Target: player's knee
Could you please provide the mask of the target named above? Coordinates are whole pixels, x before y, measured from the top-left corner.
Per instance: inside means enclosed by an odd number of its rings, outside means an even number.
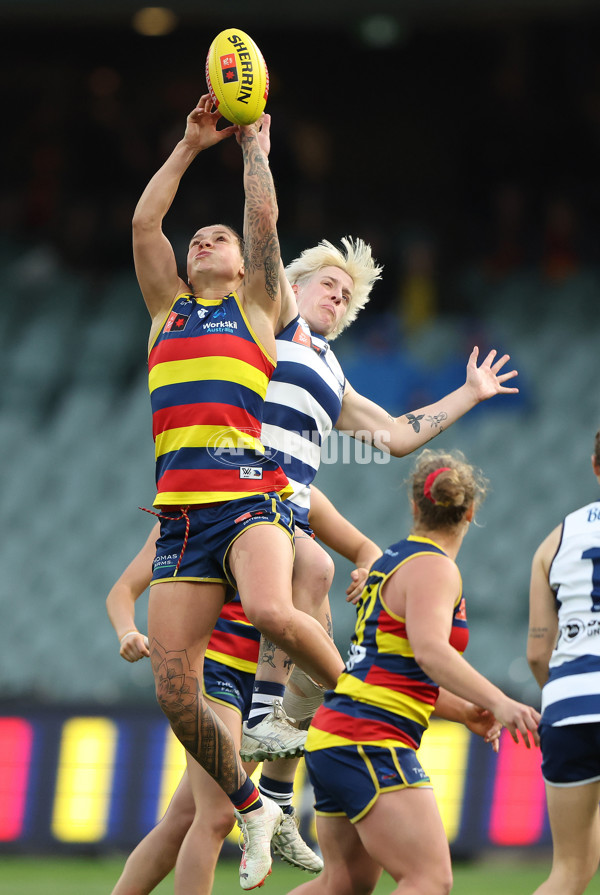
[[[300,574],[294,575],[293,584],[293,592],[294,604],[300,609],[314,615],[319,611],[330,590],[334,575],[334,564],[329,554],[322,550],[308,566],[304,568]]]
[[[232,811],[227,807],[225,807],[216,812],[211,822],[213,829],[214,836],[219,840],[224,840],[234,827],[235,823],[235,819]]]
[[[262,602],[257,605],[253,605],[249,607],[244,607],[248,620],[266,637],[278,645],[287,640],[294,629],[294,615],[295,611],[292,606],[279,606]]]
[[[380,874],[370,862],[366,866],[360,858],[356,859],[351,858],[343,863],[337,862],[328,868],[326,863],[326,871],[329,870],[329,879],[330,883],[329,890],[334,892],[338,895],[370,895],[375,890]]]
[[[453,883],[452,868],[448,865],[443,865],[432,868],[434,873],[431,879],[431,886],[422,891],[428,895],[449,895],[452,889]]]

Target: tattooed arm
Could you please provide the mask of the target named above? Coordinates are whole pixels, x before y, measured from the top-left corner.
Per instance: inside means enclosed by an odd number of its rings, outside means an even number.
[[[268,155],[264,152],[259,139],[260,128],[269,130],[270,116],[264,115],[255,125],[239,128],[239,141],[242,148],[244,168],[245,209],[244,214],[244,239],[245,243],[244,260],[245,270],[242,298],[246,309],[251,312],[261,312],[266,316],[272,331],[279,316],[281,299],[279,286],[280,252],[277,230],[278,209],[275,189],[268,161]]]
[[[529,628],[527,646],[527,659],[532,672],[539,686],[543,687],[548,677],[549,663],[558,633],[558,620],[555,596],[549,584],[549,574],[550,566],[560,543],[562,532],[562,525],[558,525],[539,546],[534,556],[531,569],[529,607]]]
[[[335,427],[396,457],[402,457],[421,447],[450,426],[477,404],[498,394],[506,394],[518,392],[517,388],[508,387],[503,384],[517,375],[517,371],[501,372],[510,356],[504,355],[496,361],[496,351],[492,350],[481,364],[477,366],[478,350],[475,346],[468,361],[466,380],[462,386],[435,403],[395,418],[378,405],[357,393],[347,382],[343,400],[341,413]]]

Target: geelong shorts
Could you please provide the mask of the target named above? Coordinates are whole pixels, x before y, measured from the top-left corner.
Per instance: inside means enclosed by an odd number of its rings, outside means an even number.
[[[415,751],[401,747],[392,748],[364,745],[350,745],[333,747],[305,752],[305,759],[310,781],[314,789],[316,814],[324,816],[347,816],[354,824],[365,816],[381,793],[412,787],[431,787],[430,779],[421,767]]]
[[[293,544],[293,516],[287,505],[273,492],[222,503],[191,507],[165,507],[160,509],[161,533],[157,541],[151,584],[166,580],[176,580],[228,583],[235,588],[235,582],[228,566],[227,557],[231,545],[245,530],[258,524],[275,524],[286,532]]]
[[[254,677],[252,673],[239,670],[205,657],[203,677],[203,691],[205,696],[215,701],[232,707],[238,711],[244,720],[246,719],[251,703]]]
[[[573,724],[561,726],[552,726],[542,723],[539,727],[539,731],[542,755],[542,776],[549,785],[566,787],[582,785],[600,780],[600,723],[593,723]]]

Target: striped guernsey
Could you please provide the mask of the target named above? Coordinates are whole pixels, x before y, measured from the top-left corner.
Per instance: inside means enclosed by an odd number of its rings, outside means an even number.
[[[266,392],[276,364],[259,343],[234,292],[218,300],[198,300],[191,294],[182,294],[177,297],[149,353],[149,381],[155,445],[157,494],[154,506],[189,506],[236,499],[255,494],[279,492],[284,499],[291,492],[284,474],[276,462],[265,453],[260,438]]]
[[[417,749],[436,703],[439,688],[416,663],[407,635],[404,619],[391,612],[381,595],[385,583],[399,567],[419,556],[434,553],[446,555],[434,542],[426,538],[412,536],[391,546],[373,565],[358,607],[357,620],[345,669],[339,677],[335,690],[328,692],[311,725],[306,743],[306,752],[330,747],[361,744]],[[456,600],[449,643],[462,654],[467,645],[468,631],[463,598],[460,592]]]

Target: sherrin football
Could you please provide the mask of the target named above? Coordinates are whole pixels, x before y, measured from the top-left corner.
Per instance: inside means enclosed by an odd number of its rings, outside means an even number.
[[[264,111],[269,89],[269,79],[267,67],[261,52],[251,37],[241,30],[232,28],[220,32],[213,41],[209,49],[206,61],[206,81],[212,99],[219,112],[231,123],[239,125],[248,125],[258,120]]]

